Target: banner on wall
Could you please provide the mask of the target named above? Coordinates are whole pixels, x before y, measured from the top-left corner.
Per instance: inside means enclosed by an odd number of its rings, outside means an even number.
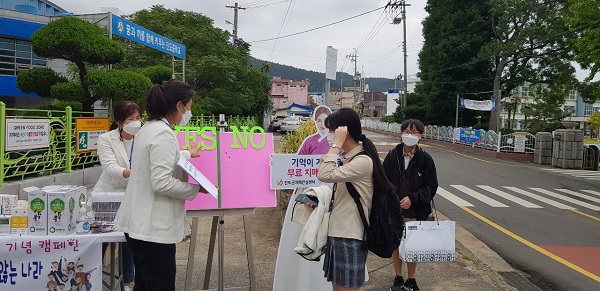
[[[217,197],[200,194],[192,201],[186,201],[186,210],[230,209],[241,208],[274,207],[276,203],[275,190],[271,190],[269,181],[270,173],[270,160],[274,150],[273,134],[264,132],[262,128],[257,126],[250,128],[246,126],[236,127],[231,125],[230,132],[217,132],[216,127],[178,127],[177,132],[180,145],[182,149],[191,142],[198,143],[201,148],[200,157],[189,160],[203,175],[206,179],[219,188]],[[198,183],[190,177],[190,183]]]
[[[474,110],[483,111],[495,111],[495,100],[486,100],[482,101],[466,99],[464,98],[460,98],[460,106],[463,108]]]
[[[480,143],[481,141],[481,133],[479,130],[473,129],[462,129],[461,127],[460,132],[460,141],[468,143]]]
[[[37,290],[102,290],[102,270],[101,237],[96,235],[74,235],[70,236],[43,236],[39,237],[29,236],[0,236],[0,290],[10,291]]]

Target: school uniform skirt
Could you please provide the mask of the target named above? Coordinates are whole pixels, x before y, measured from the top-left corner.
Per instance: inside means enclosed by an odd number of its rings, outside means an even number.
[[[329,237],[325,254],[324,265],[323,269],[325,278],[329,281],[335,283],[336,285],[348,288],[358,288],[363,286],[365,282],[365,269],[368,252],[364,241],[353,239],[333,237]]]

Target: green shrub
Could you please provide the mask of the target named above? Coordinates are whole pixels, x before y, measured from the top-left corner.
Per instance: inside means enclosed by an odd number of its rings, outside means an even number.
[[[301,144],[302,144],[305,138],[315,133],[317,129],[315,124],[313,120],[308,120],[300,125],[294,132],[287,132],[283,139],[282,153],[297,153]]]

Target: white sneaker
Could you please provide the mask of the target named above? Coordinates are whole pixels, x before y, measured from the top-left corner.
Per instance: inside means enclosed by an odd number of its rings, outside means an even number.
[[[128,286],[124,286],[124,291],[132,291],[132,289]]]

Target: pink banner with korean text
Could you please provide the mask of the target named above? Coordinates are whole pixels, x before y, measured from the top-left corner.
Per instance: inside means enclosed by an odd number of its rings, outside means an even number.
[[[210,195],[199,194],[194,201],[186,201],[186,210],[230,209],[241,208],[276,207],[276,198],[275,191],[270,188],[269,180],[270,174],[270,158],[274,151],[273,135],[265,132],[261,127],[252,127],[242,126],[238,128],[231,125],[230,132],[217,132],[216,127],[176,127],[179,143],[182,149],[187,148],[191,142],[198,143],[201,148],[200,157],[189,160],[206,178],[219,188],[219,194],[216,199]],[[198,184],[194,180],[190,178],[190,183]]]
[[[70,236],[50,236],[46,237],[34,236],[0,236],[0,290],[10,291],[37,290],[102,290],[102,272],[101,237],[96,235],[74,235]]]

